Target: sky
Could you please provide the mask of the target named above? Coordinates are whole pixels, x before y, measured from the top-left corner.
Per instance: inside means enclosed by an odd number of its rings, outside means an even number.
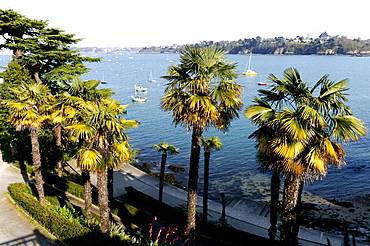
[[[370,39],[370,22],[366,0],[339,1],[335,0],[312,0],[308,1],[298,0],[196,0],[61,0],[5,0],[0,2],[0,9],[11,9],[31,19],[42,20],[47,20],[50,28],[57,28],[82,39],[76,46],[83,47],[145,47],[178,44],[191,44],[203,41],[231,41],[259,36],[263,38],[271,38],[278,37],[293,38],[297,36],[316,38],[325,31],[332,36],[346,36],[350,38]]]

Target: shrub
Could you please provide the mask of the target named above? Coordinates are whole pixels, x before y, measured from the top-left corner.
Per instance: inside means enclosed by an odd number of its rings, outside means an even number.
[[[89,233],[89,229],[88,229],[73,221],[69,221],[69,220],[63,217],[52,211],[47,207],[40,204],[35,197],[28,193],[24,192],[29,189],[29,185],[20,183],[9,184],[8,189],[11,196],[28,214],[38,222],[47,230],[61,240],[78,237],[85,235]]]

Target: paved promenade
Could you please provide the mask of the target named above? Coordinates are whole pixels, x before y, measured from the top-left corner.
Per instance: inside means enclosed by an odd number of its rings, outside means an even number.
[[[14,207],[5,196],[8,184],[12,183],[28,181],[28,178],[21,175],[20,171],[14,168],[9,164],[2,161],[0,156],[0,246],[14,246],[18,245],[25,246],[43,246],[56,245],[54,241],[44,236],[40,230],[35,225],[31,223],[29,218]]]

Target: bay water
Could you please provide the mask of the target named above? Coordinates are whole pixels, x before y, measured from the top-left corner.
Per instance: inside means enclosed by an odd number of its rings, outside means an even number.
[[[219,136],[224,147],[219,151],[214,151],[211,155],[210,178],[210,199],[219,200],[221,191],[229,198],[243,197],[255,200],[261,200],[268,196],[270,180],[269,174],[263,174],[258,169],[259,165],[256,158],[255,140],[247,137],[257,128],[244,117],[243,112],[258,94],[258,89],[263,88],[267,89],[269,85],[267,78],[271,73],[282,79],[285,68],[294,67],[298,69],[304,81],[313,84],[325,74],[329,74],[329,79],[336,81],[349,78],[348,103],[356,116],[370,126],[370,57],[328,56],[281,56],[253,55],[251,68],[258,73],[257,77],[240,75],[245,69],[249,59],[249,55],[229,55],[227,60],[238,62],[239,75],[237,82],[245,87],[243,94],[244,106],[239,118],[232,121],[229,131],[225,133],[210,128],[203,134],[207,138],[214,136]],[[96,54],[87,53],[86,56],[94,56],[103,58],[100,63],[91,63],[87,64],[92,70],[81,78],[88,79],[106,80],[108,84],[101,84],[98,88],[112,88],[116,93],[113,97],[128,105],[124,118],[137,120],[141,123],[137,128],[127,131],[133,148],[138,150],[138,164],[149,163],[154,172],[159,172],[159,165],[162,155],[152,146],[164,141],[178,148],[180,153],[175,156],[168,156],[167,164],[186,168],[185,172],[176,174],[186,187],[190,152],[191,131],[187,132],[183,126],[175,127],[172,123],[172,115],[162,110],[160,106],[160,98],[164,95],[165,81],[161,78],[171,64],[179,64],[179,54],[102,53]],[[347,154],[346,165],[339,169],[330,168],[327,176],[322,180],[318,180],[306,186],[305,190],[313,194],[329,199],[344,199],[359,195],[370,194],[370,136],[366,136],[354,143],[344,144]],[[133,103],[130,96],[134,94],[134,84],[147,87],[149,92],[140,94],[149,100],[145,103]],[[203,172],[203,155],[200,160],[199,179],[199,192],[202,196]],[[5,67],[11,57],[1,55],[0,65]],[[158,80],[154,83],[148,81],[150,73]],[[258,86],[259,81],[267,82],[267,86]]]

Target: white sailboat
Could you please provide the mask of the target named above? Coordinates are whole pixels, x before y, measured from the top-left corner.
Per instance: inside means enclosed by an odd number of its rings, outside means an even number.
[[[157,82],[155,78],[154,78],[152,74],[152,70],[150,70],[150,74],[149,77],[148,82],[155,83]]]
[[[138,95],[135,93],[135,95],[131,95],[132,101],[135,102],[146,102],[147,100],[147,98],[142,97]]]
[[[147,88],[142,86],[136,85],[134,85],[135,91],[137,92],[146,93],[147,92]]]
[[[134,90],[135,94],[131,96],[133,102],[146,102],[147,100],[147,98],[142,97],[137,94],[138,92],[145,93],[147,92],[147,88],[142,86],[137,86],[135,83],[134,88]],[[138,79],[138,75],[136,72],[136,82]]]
[[[248,76],[256,75],[259,74],[251,69],[251,64],[252,52],[250,52],[249,62],[248,62],[247,66],[247,70],[241,74]]]
[[[147,100],[147,98],[145,98],[141,96],[140,96],[136,93],[138,92],[136,88],[136,84],[135,86],[135,94],[133,95],[131,95],[132,101],[135,102],[146,102]]]

